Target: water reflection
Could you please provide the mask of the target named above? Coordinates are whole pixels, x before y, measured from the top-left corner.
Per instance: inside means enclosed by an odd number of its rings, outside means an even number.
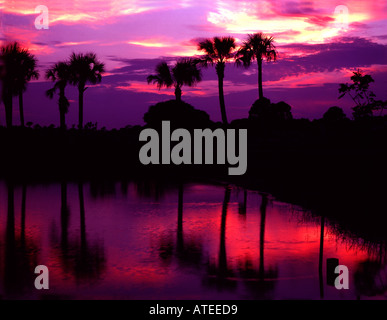
[[[227,289],[228,290],[235,290],[237,285],[233,270],[228,266],[228,262],[226,248],[226,224],[228,207],[230,199],[231,192],[231,188],[227,185],[224,189],[224,197],[222,205],[221,215],[220,232],[219,231],[220,236],[218,256],[217,264],[213,264],[209,260],[208,275],[204,282],[208,286],[212,286],[216,287],[219,291]]]
[[[194,238],[185,239],[183,229],[183,203],[184,187],[183,183],[179,183],[178,187],[177,218],[176,239],[176,243],[173,237],[166,237],[162,236],[160,237],[159,256],[165,265],[170,265],[172,261],[172,258],[176,258],[178,265],[185,268],[199,268],[202,261],[203,250],[201,242]]]
[[[319,281],[320,293],[320,297],[321,299],[324,298],[323,271],[323,258],[324,238],[324,230],[325,220],[324,216],[321,216],[321,224],[320,241],[319,260]]]
[[[245,217],[245,216],[247,212],[247,190],[244,189],[243,192],[243,200],[239,202],[239,205],[238,210],[239,214],[240,214]]]
[[[36,265],[38,249],[33,240],[26,235],[26,199],[27,189],[26,185],[22,185],[21,216],[21,220],[19,232],[16,231],[15,218],[15,201],[14,197],[15,189],[13,182],[9,182],[6,184],[7,194],[7,211],[5,236],[4,271],[3,277],[4,289],[4,294],[12,298],[17,298],[33,290],[34,269]]]
[[[34,267],[40,264],[47,265],[50,271],[50,295],[75,299],[91,298],[166,299],[346,299],[386,298],[387,289],[385,246],[381,243],[372,245],[378,250],[370,250],[361,239],[353,238],[351,244],[323,217],[307,219],[304,213],[293,206],[275,201],[270,195],[245,190],[228,185],[215,185],[193,184],[181,181],[176,184],[152,181],[109,183],[69,183],[65,181],[49,185],[16,185],[9,181],[0,185],[0,194],[4,201],[0,202],[0,235],[4,242],[0,244],[0,275],[3,280],[0,286],[0,296],[7,299],[25,298],[29,299],[42,298],[45,293],[34,290]],[[327,284],[324,265],[327,258],[336,257],[350,269],[350,290],[340,291]]]
[[[359,263],[355,271],[354,280],[356,293],[359,300],[361,296],[372,297],[383,295],[387,292],[387,273],[384,265],[380,261],[368,259],[366,261]]]
[[[250,257],[243,262],[243,267],[240,269],[242,278],[246,281],[246,285],[251,293],[253,298],[266,299],[273,299],[273,293],[276,283],[276,279],[278,276],[278,270],[276,266],[265,269],[264,257],[265,255],[265,236],[266,214],[268,203],[268,195],[264,194],[261,194],[261,203],[259,208],[260,216],[259,248],[259,265],[258,270],[254,269],[253,264]]]
[[[61,220],[60,252],[57,253],[64,272],[67,276],[74,277],[77,282],[87,281],[88,282],[95,280],[100,279],[104,271],[106,266],[105,251],[103,245],[99,242],[89,243],[86,230],[86,218],[84,198],[83,183],[79,182],[77,186],[78,190],[79,210],[80,223],[79,226],[79,238],[69,239],[69,225],[70,211],[67,198],[67,182],[61,182],[61,199],[60,214]],[[53,239],[53,244],[57,243],[59,239],[54,236]]]

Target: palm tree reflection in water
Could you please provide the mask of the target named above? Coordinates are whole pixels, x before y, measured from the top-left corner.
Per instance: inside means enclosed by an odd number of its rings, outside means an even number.
[[[101,280],[106,268],[105,250],[99,241],[91,242],[87,239],[86,224],[85,202],[84,197],[83,182],[79,182],[77,186],[78,190],[78,194],[80,218],[80,223],[79,240],[69,238],[69,227],[70,209],[68,205],[67,192],[67,182],[61,182],[61,203],[60,208],[61,234],[60,239],[54,239],[55,242],[60,241],[60,252],[58,252],[64,273],[68,276],[74,277],[77,283],[88,283]]]
[[[15,189],[13,181],[7,181],[7,189],[8,203],[6,229],[4,264],[4,289],[6,294],[10,297],[22,297],[26,294],[28,294],[35,290],[34,285],[34,269],[37,264],[38,256],[38,248],[32,239],[26,235],[26,201],[27,187],[23,183],[22,190],[21,217],[20,235],[15,232],[15,215],[14,194]]]

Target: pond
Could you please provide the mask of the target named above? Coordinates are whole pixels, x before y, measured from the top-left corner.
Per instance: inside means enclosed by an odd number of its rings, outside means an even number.
[[[342,234],[323,218],[312,215],[299,207],[278,201],[268,194],[247,190],[231,185],[196,183],[178,184],[145,181],[124,183],[60,183],[25,185],[0,184],[0,297],[6,299],[256,299],[386,299],[387,288],[385,255],[382,248],[366,245],[362,240]],[[340,264],[349,267],[349,290],[339,290],[327,282],[326,263],[329,258],[338,258]],[[37,290],[33,284],[37,275],[33,272],[37,265],[46,265],[49,271],[49,290]]]

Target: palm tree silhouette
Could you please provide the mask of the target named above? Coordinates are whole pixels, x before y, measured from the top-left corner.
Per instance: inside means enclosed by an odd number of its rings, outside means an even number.
[[[205,67],[209,65],[215,65],[218,78],[218,83],[219,97],[222,120],[223,124],[227,124],[227,118],[224,97],[223,83],[225,66],[226,66],[226,61],[232,57],[233,57],[233,51],[236,46],[235,39],[231,37],[215,37],[212,39],[207,39],[203,41],[198,44],[198,49],[205,52],[205,54],[201,59],[197,59],[197,63]]]
[[[171,69],[166,62],[159,63],[156,67],[156,75],[148,75],[147,80],[148,84],[152,83],[157,85],[160,90],[163,87],[169,88],[173,86],[175,87],[175,95],[176,101],[180,102],[182,94],[181,86],[186,85],[190,87],[201,81],[201,70],[197,68],[197,66],[193,59],[180,59]]]
[[[87,88],[86,85],[88,82],[92,84],[96,84],[100,83],[102,78],[102,74],[105,70],[105,65],[98,60],[95,53],[90,53],[82,54],[84,53],[75,54],[77,53],[72,53],[69,60],[71,74],[70,81],[71,84],[77,86],[79,93],[79,123],[78,125],[79,129],[83,129],[83,101],[84,93]]]
[[[68,62],[59,62],[55,64],[50,68],[46,72],[46,79],[51,80],[55,82],[54,87],[46,91],[46,95],[51,99],[53,98],[55,92],[59,89],[59,99],[58,101],[60,117],[60,126],[62,129],[66,129],[65,118],[65,114],[68,112],[69,102],[65,95],[65,89],[67,85],[70,80],[70,70]]]
[[[20,123],[23,128],[24,126],[24,115],[23,98],[23,94],[26,90],[27,83],[33,79],[39,79],[39,74],[37,70],[36,71],[37,65],[37,60],[34,55],[33,55],[26,49],[21,49],[19,56],[20,66],[20,72],[18,75],[18,83],[19,105]]]
[[[243,42],[241,48],[237,51],[236,65],[248,68],[254,60],[257,60],[258,68],[258,85],[259,99],[263,98],[262,71],[262,66],[264,58],[268,62],[277,60],[277,53],[275,45],[273,43],[275,39],[271,36],[264,35],[263,33],[257,33],[253,34],[249,34],[247,40]]]
[[[7,127],[12,127],[12,110],[13,106],[12,97],[19,95],[19,100],[20,120],[21,126],[24,126],[23,94],[26,89],[27,83],[33,78],[38,79],[39,75],[36,69],[37,61],[35,57],[27,50],[29,49],[22,48],[18,42],[13,42],[1,48],[1,59],[3,64],[2,79],[2,99],[4,103],[6,116],[6,121]]]

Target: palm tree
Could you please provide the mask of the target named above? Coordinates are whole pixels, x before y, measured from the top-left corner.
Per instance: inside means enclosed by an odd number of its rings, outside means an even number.
[[[201,70],[197,68],[196,62],[192,59],[180,59],[171,69],[166,62],[159,63],[156,67],[156,74],[148,76],[147,79],[148,84],[152,83],[157,85],[160,90],[163,87],[169,88],[173,86],[175,87],[175,95],[176,101],[181,102],[182,91],[181,89],[184,84],[190,87],[201,81]]]
[[[0,58],[3,65],[1,74],[2,88],[1,96],[5,107],[6,119],[7,128],[12,126],[12,113],[13,103],[12,98],[18,95],[19,97],[20,119],[21,125],[24,126],[23,99],[23,93],[26,89],[26,85],[31,79],[40,77],[36,69],[37,60],[27,49],[20,47],[19,43],[13,42],[1,48]]]
[[[203,41],[198,44],[198,50],[204,51],[205,55],[201,58],[196,61],[200,64],[205,67],[209,65],[215,65],[218,78],[218,83],[219,97],[222,120],[224,124],[228,124],[227,119],[224,97],[223,85],[224,73],[227,60],[233,57],[233,52],[236,46],[235,39],[231,37],[215,37],[212,39],[207,39]]]
[[[262,33],[256,33],[254,34],[249,34],[247,40],[243,42],[243,44],[239,50],[238,50],[236,62],[238,66],[249,67],[254,60],[257,60],[258,68],[258,83],[259,99],[263,98],[262,71],[262,65],[264,58],[268,62],[277,60],[277,53],[275,45],[273,43],[275,39],[271,36],[267,36]]]
[[[77,54],[72,52],[69,63],[71,75],[70,80],[70,84],[77,86],[79,93],[79,129],[83,129],[83,99],[84,93],[87,88],[86,85],[88,82],[92,84],[97,84],[101,82],[102,77],[102,73],[105,72],[105,67],[104,63],[100,62],[97,58],[95,53]]]
[[[54,87],[46,91],[46,95],[51,99],[53,98],[55,92],[59,89],[59,99],[58,101],[60,117],[60,126],[62,129],[66,129],[65,118],[65,114],[68,112],[69,102],[65,95],[65,89],[67,85],[70,80],[70,73],[69,64],[66,62],[58,62],[46,71],[46,79],[51,80],[55,82]]]
[[[39,74],[37,70],[36,71],[37,65],[37,60],[34,55],[30,53],[27,49],[22,49],[19,53],[19,58],[20,68],[18,76],[18,85],[17,85],[19,97],[19,105],[20,123],[23,128],[24,126],[24,118],[23,97],[23,92],[25,92],[27,83],[33,79],[39,79]]]

